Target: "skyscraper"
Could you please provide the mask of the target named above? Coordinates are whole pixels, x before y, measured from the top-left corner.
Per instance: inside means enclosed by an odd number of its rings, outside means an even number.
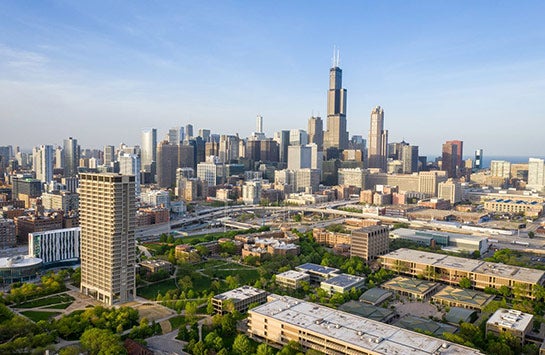
[[[332,68],[330,69],[328,98],[327,109],[327,131],[324,136],[324,149],[332,147],[343,149],[347,148],[348,142],[348,137],[346,117],[346,98],[347,94],[346,89],[342,89],[342,71],[339,67],[339,56],[338,52],[334,55]]]
[[[379,105],[371,111],[368,152],[368,164],[369,168],[379,168],[386,172],[388,139],[388,131],[384,129],[384,110]]]
[[[104,146],[104,166],[109,167],[111,166],[111,162],[112,164],[115,160],[115,147],[111,145],[108,145]]]
[[[179,145],[170,145],[168,141],[164,141],[159,144],[157,156],[157,184],[159,187],[168,188],[175,186],[176,178],[176,170],[178,167],[178,155]]]
[[[463,153],[463,142],[459,140],[451,140],[445,142],[442,147],[442,170],[447,172],[448,177],[458,177],[460,171],[463,167],[462,161]]]
[[[109,173],[99,174],[92,174],[82,173],[80,177],[79,185],[80,201],[81,253],[81,292],[109,305],[131,301],[135,296],[135,221],[136,217],[135,194],[135,185],[134,176],[129,176]]]
[[[135,175],[135,192],[136,196],[139,196],[141,191],[140,188],[141,181],[140,177],[141,165],[141,161],[140,157],[136,154],[124,153],[120,153],[119,158],[119,170],[120,174],[125,175]]]
[[[79,147],[77,143],[77,139],[74,139],[71,137],[68,138],[70,139],[64,140],[63,153],[64,151],[64,176],[67,177],[77,176],[77,168],[79,165],[80,154],[79,153]]]
[[[143,170],[149,172],[153,172],[154,164],[157,160],[157,129],[153,128],[142,130],[142,143],[141,152],[142,150],[141,158],[141,162]]]
[[[49,145],[41,145],[43,146],[33,148],[33,169],[36,174],[36,178],[42,182],[47,183],[51,182],[53,179],[53,157],[54,155],[53,146]]]
[[[189,124],[188,123],[185,127],[185,139],[188,140],[192,138],[193,138],[193,125]]]
[[[308,121],[308,127],[309,143],[314,143],[318,146],[318,150],[322,151],[323,149],[324,132],[323,131],[323,122],[321,117],[317,117],[311,116]]]
[[[285,163],[287,163],[288,155],[288,149],[290,138],[290,131],[288,130],[283,130],[274,134],[274,140],[278,143],[279,147],[279,161]]]
[[[259,115],[257,115],[256,120],[256,133],[263,133],[263,117]]]
[[[483,167],[483,160],[482,162],[483,156],[483,149],[477,149],[475,152],[475,169],[478,170],[482,169]]]

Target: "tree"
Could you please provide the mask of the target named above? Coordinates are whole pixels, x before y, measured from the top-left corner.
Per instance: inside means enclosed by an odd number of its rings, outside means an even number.
[[[252,354],[254,351],[253,347],[247,336],[243,334],[238,334],[235,338],[232,348],[233,352],[237,354]]]
[[[437,274],[434,266],[429,265],[427,266],[426,266],[423,272],[423,276],[428,280],[435,280],[437,276]]]
[[[223,348],[224,344],[223,343],[223,339],[214,331],[210,332],[212,333],[207,334],[204,340],[205,344],[210,348],[215,349],[213,350],[218,351]]]
[[[80,339],[82,345],[91,355],[98,354],[110,355],[121,354],[126,354],[126,351],[121,342],[120,337],[105,329],[94,328],[90,328],[83,333]]]
[[[471,280],[469,278],[465,277],[462,277],[459,282],[459,286],[464,289],[468,289],[472,287]]]
[[[528,237],[531,239],[535,237],[535,233],[533,231],[529,231],[531,232],[528,232]]]
[[[271,347],[264,343],[263,343],[258,346],[256,351],[256,355],[274,355],[275,352],[274,351]]]
[[[193,321],[197,312],[198,308],[198,304],[195,302],[187,302],[185,306],[185,315],[188,320],[189,321]]]

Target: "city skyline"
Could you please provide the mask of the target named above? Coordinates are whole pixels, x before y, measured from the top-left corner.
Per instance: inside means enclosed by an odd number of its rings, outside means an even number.
[[[268,136],[281,129],[306,128],[309,116],[327,117],[327,70],[331,65],[331,48],[336,44],[341,50],[340,68],[344,71],[343,85],[350,93],[347,111],[347,126],[350,135],[368,136],[368,114],[374,106],[384,107],[390,142],[406,140],[420,147],[422,155],[439,155],[443,141],[461,139],[468,153],[483,147],[485,156],[541,156],[545,146],[537,129],[545,113],[541,97],[545,83],[544,29],[538,16],[545,5],[538,2],[516,4],[478,3],[439,4],[432,2],[379,4],[348,2],[340,4],[337,10],[342,16],[330,15],[331,8],[323,1],[310,8],[298,4],[186,3],[132,4],[120,3],[112,8],[110,3],[95,4],[48,2],[31,5],[15,2],[0,4],[0,69],[4,74],[0,82],[0,115],[3,125],[0,136],[3,145],[19,145],[27,149],[37,145],[58,144],[71,135],[84,147],[100,148],[105,145],[140,144],[140,131],[147,126],[157,128],[161,141],[170,127],[192,124],[196,128],[212,129],[212,133],[251,135],[257,113],[263,117],[263,129]],[[505,126],[517,122],[522,133],[515,136]]]

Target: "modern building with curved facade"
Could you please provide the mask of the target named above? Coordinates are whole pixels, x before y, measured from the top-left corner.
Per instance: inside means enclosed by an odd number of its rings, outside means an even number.
[[[26,255],[24,256],[18,256],[6,258],[0,258],[0,274],[1,282],[5,284],[21,281],[27,281],[36,278],[40,273],[42,269],[42,259]]]

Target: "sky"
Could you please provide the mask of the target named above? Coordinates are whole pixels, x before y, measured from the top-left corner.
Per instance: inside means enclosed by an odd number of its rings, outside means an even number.
[[[350,135],[368,136],[370,112],[374,106],[383,106],[390,142],[404,140],[420,147],[421,155],[439,155],[444,140],[463,139],[465,156],[482,147],[486,156],[545,156],[544,123],[545,119],[545,2],[539,1],[249,1],[46,1],[7,0],[0,2],[0,145],[12,145],[27,148],[42,144],[62,144],[62,140],[72,135],[85,148],[100,148],[106,144],[140,144],[141,129],[151,127],[158,128],[158,138],[162,139],[169,128],[188,124],[220,134],[236,134],[245,137],[255,130],[256,114],[263,115],[266,136],[283,129],[306,128],[310,115],[325,117],[329,70],[334,46],[340,48],[340,66],[343,71],[343,87],[347,89],[347,122]]]

